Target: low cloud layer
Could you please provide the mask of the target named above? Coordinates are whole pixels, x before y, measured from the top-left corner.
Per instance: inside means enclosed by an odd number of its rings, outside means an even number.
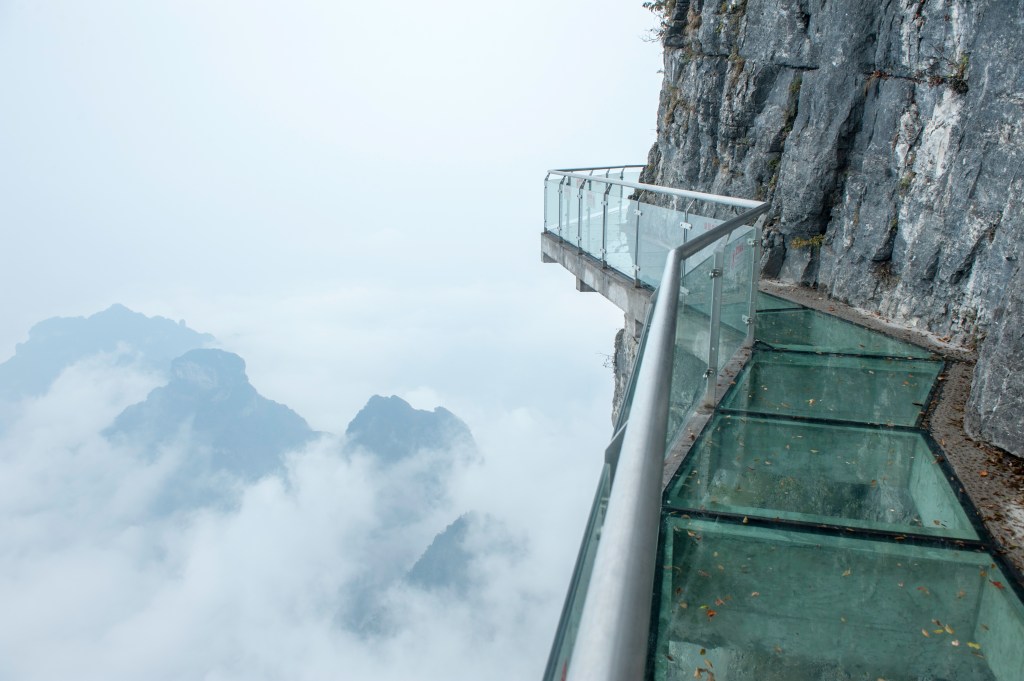
[[[148,504],[193,452],[188,433],[154,453],[107,441],[100,433],[127,406],[139,401],[164,378],[102,355],[68,368],[45,396],[22,403],[0,441],[0,640],[0,678],[23,679],[405,679],[520,679],[540,676],[584,518],[553,515],[569,496],[583,513],[593,485],[560,457],[556,422],[524,410],[496,418],[478,435],[482,457],[457,457],[440,499],[417,495],[416,480],[442,453],[425,451],[398,466],[385,467],[369,453],[343,455],[340,439],[330,435],[287,457],[285,472],[250,483],[223,480],[225,503],[155,515]],[[402,578],[439,532],[466,511],[483,514],[495,524],[467,534],[472,588],[461,592],[420,587]],[[379,626],[356,626],[370,612]],[[532,439],[537,445],[530,451],[512,444]]]

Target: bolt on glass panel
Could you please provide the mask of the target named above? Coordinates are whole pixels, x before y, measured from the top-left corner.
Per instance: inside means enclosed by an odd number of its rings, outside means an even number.
[[[861,426],[827,425],[782,419],[719,414],[704,432],[667,492],[665,503],[670,508],[706,510],[744,515],[972,540],[979,538],[927,443],[920,433]]]
[[[660,607],[650,673],[655,680],[777,681],[876,680],[1020,681],[1024,674],[1024,609],[989,553],[918,545],[910,540],[898,542],[777,529],[669,516],[664,521],[660,583]]]

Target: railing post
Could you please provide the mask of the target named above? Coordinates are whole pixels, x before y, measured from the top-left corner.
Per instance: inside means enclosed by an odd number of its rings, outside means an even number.
[[[544,183],[544,201],[543,205],[544,211],[544,231],[547,232],[548,230],[548,203],[549,203],[547,191],[548,183],[550,176],[550,172],[545,176]]]
[[[724,247],[720,245],[715,249],[713,269],[710,274],[712,281],[712,293],[710,323],[708,367],[705,373],[707,383],[704,401],[704,405],[709,407],[714,405],[715,392],[718,371],[721,322],[721,311],[723,284],[724,254]]]
[[[634,285],[639,288],[641,286],[640,275],[640,223],[642,212],[639,201],[637,201],[635,210],[636,214],[634,250]]]
[[[745,342],[748,347],[752,346],[755,340],[757,317],[757,301],[762,243],[763,218],[759,218],[755,224],[752,238],[749,242],[751,249],[751,258],[750,289],[748,314],[744,321],[747,326],[747,334]]]
[[[563,226],[567,228],[567,224],[568,220],[567,215],[567,211],[563,208],[564,202],[565,186],[569,178],[563,176],[563,177],[559,184],[559,205],[558,228],[558,237],[565,239]],[[563,216],[565,219],[565,224],[563,225]]]
[[[583,211],[583,197],[585,181],[581,181],[579,186],[578,197],[577,229],[577,242],[576,242],[578,253],[582,253],[582,233]]]
[[[609,194],[613,186],[609,183],[604,191],[602,203],[602,237],[601,256],[602,266],[607,268],[607,232],[608,216]]]

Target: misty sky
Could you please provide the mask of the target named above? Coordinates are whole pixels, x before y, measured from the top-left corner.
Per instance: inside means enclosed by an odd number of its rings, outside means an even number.
[[[298,411],[316,429],[339,433],[371,394],[399,394],[421,409],[443,404],[470,424],[486,462],[453,482],[453,507],[493,513],[532,546],[524,565],[494,567],[512,587],[473,607],[488,610],[495,633],[465,677],[512,678],[540,673],[610,429],[611,371],[604,365],[622,314],[599,296],[576,294],[570,274],[539,261],[543,177],[547,168],[643,162],[654,137],[661,48],[642,39],[655,21],[638,1],[530,0],[515,2],[321,2],[0,0],[0,284],[5,292],[0,328],[0,362],[10,357],[32,324],[47,317],[89,315],[118,301],[139,312],[182,320],[245,358],[251,381],[261,393]],[[296,544],[287,550],[329,561],[294,535],[325,503],[350,521],[320,528],[335,537],[362,536],[372,524],[356,495],[332,502],[323,480],[364,481],[364,492],[388,484],[372,472],[351,469],[316,452],[289,468],[290,485],[271,480],[246,492],[239,512],[133,539],[120,528],[133,499],[110,496],[111,471],[120,471],[144,495],[147,475],[102,446],[96,435],[110,418],[155,385],[152,377],[99,364],[76,368],[0,444],[17,453],[1,486],[19,491],[0,513],[42,507],[71,493],[95,521],[80,536],[113,543],[102,548],[53,535],[61,523],[0,524],[0,543],[15,537],[38,560],[5,567],[50,576],[20,584],[25,612],[38,611],[35,629],[0,613],[0,632],[22,631],[20,670],[33,667],[30,656],[66,644],[46,678],[60,678],[80,657],[110,672],[104,678],[158,678],[148,666],[194,654],[193,663],[168,672],[168,678],[200,678],[221,655],[239,663],[207,678],[276,678],[281,660],[303,654],[311,666],[292,678],[321,678],[351,661],[344,678],[454,678],[477,621],[470,612],[452,611],[441,627],[427,615],[437,605],[410,596],[410,640],[390,641],[383,651],[325,637],[316,620],[281,618],[282,608],[252,593],[303,591],[317,577],[266,564],[241,585],[208,566],[245,563],[254,534]],[[236,637],[268,659],[214,646],[193,624],[211,618],[169,610],[170,603],[202,603],[209,596],[254,604],[255,614],[216,624],[221,630],[267,619],[266,630]],[[93,594],[115,594],[124,603],[92,602],[72,588],[53,593],[49,585],[93,573],[109,578]],[[183,557],[175,573],[148,568],[147,556],[164,550]],[[439,513],[418,530],[426,540],[452,518]],[[98,630],[95,642],[64,634],[58,624]],[[70,466],[77,472],[35,486],[45,471]],[[87,413],[76,409],[90,389],[99,391]],[[102,510],[88,510],[88,493],[104,499]],[[70,597],[80,622],[65,621]]]

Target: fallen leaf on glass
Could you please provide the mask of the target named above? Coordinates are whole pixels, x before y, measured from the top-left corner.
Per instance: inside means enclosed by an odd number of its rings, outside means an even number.
[[[980,650],[981,645],[975,642],[968,642],[967,645],[971,648],[976,650]]]
[[[755,591],[754,591],[752,592],[751,593],[751,597],[758,597],[760,596],[759,592]]]
[[[1003,584],[999,581],[991,580],[990,581],[996,588],[1001,590],[1005,588]]]
[[[850,569],[846,569],[842,574],[843,577],[847,577],[851,575],[852,574],[852,570]]]
[[[923,629],[921,629],[921,631],[922,635],[926,637],[930,637],[930,635],[927,630]]]

